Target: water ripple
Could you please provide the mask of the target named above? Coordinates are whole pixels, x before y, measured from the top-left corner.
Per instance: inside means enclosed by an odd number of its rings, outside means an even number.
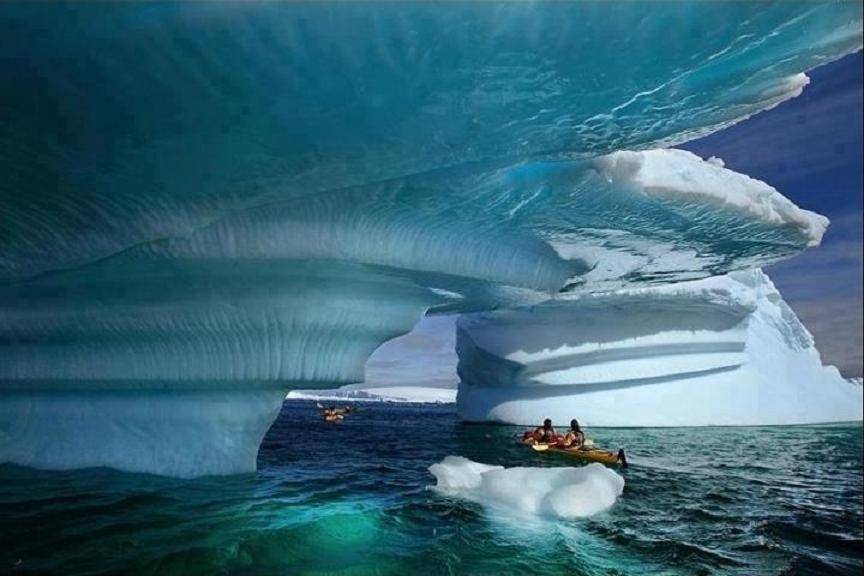
[[[434,482],[426,467],[452,454],[491,464],[538,467],[573,465],[567,458],[535,454],[514,443],[515,428],[489,425],[459,425],[450,406],[370,405],[338,426],[322,423],[310,403],[289,402],[261,448],[257,475],[179,480],[98,469],[68,472],[45,472],[0,465],[0,574],[364,574],[571,574],[588,576],[657,574],[804,575],[859,574],[864,566],[864,492],[861,425],[760,428],[676,429],[596,429],[589,432],[602,445],[625,447],[633,455],[623,495],[608,512],[577,521],[544,520],[520,526],[502,522],[478,505],[445,497],[425,488]]]

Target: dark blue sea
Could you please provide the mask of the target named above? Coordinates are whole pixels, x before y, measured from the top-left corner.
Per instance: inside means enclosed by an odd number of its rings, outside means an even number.
[[[321,422],[312,402],[289,401],[262,445],[257,474],[182,480],[96,469],[67,472],[43,472],[10,465],[0,466],[0,574],[146,574],[161,575],[232,574],[363,575],[450,574],[689,575],[693,574],[860,575],[864,565],[861,424],[751,428],[595,429],[588,431],[598,444],[627,449],[633,464],[621,472],[626,482],[623,494],[610,510],[582,520],[539,519],[541,530],[502,522],[478,504],[449,498],[427,488],[436,481],[426,468],[449,455],[461,455],[479,462],[508,466],[574,466],[566,457],[534,453],[513,441],[520,429],[504,426],[459,424],[452,406],[369,404],[337,425]]]

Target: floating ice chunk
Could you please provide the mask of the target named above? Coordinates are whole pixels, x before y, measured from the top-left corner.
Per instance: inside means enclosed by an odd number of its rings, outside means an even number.
[[[448,456],[440,463],[434,464],[428,469],[436,477],[437,483],[434,489],[444,494],[469,500],[493,507],[498,511],[570,519],[594,515],[610,508],[621,494],[625,483],[621,476],[600,464],[594,463],[584,467],[537,468],[527,467],[506,468],[478,463],[460,456]]]

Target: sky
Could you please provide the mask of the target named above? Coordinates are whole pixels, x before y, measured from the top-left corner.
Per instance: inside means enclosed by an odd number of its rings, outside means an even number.
[[[846,377],[862,377],[862,220],[862,62],[861,51],[807,73],[812,80],[801,96],[725,130],[680,146],[705,158],[715,156],[723,159],[727,168],[767,182],[799,206],[826,215],[832,221],[820,247],[765,269],[789,304],[812,333],[825,364],[836,365]],[[455,317],[425,317],[411,333],[381,345],[366,364],[366,384],[395,385],[454,386],[456,382]]]

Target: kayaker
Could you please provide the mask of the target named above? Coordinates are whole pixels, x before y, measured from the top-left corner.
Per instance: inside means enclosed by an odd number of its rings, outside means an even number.
[[[331,406],[323,411],[323,415],[344,415],[355,410],[349,406],[345,406],[344,408],[336,408],[335,406]]]
[[[342,419],[345,412],[344,410],[336,408],[335,406],[331,405],[329,408],[323,409],[322,413],[321,413],[325,420]]]
[[[552,420],[547,418],[544,421],[542,426],[535,429],[534,434],[534,440],[538,443],[554,443],[557,434],[552,425]]]
[[[570,428],[564,438],[562,443],[564,447],[571,448],[581,448],[585,442],[585,436],[581,429],[577,420],[573,419],[570,424]]]

